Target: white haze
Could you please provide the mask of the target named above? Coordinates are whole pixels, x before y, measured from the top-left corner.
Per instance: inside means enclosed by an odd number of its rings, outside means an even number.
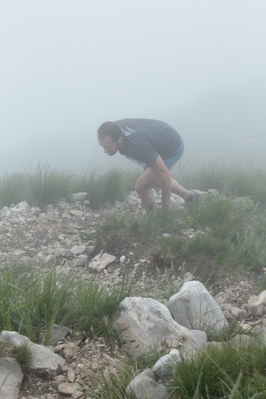
[[[73,169],[78,169],[93,165],[121,163],[122,157],[117,155],[112,158],[104,157],[96,139],[96,130],[102,122],[130,117],[144,117],[164,120],[174,126],[186,140],[186,152],[184,158],[205,161],[218,157],[226,160],[263,159],[266,154],[266,98],[265,93],[266,49],[265,45],[266,29],[266,0],[194,0],[0,0],[0,46],[1,52],[0,75],[0,133],[1,137],[0,160],[0,173],[48,162],[55,166]]]

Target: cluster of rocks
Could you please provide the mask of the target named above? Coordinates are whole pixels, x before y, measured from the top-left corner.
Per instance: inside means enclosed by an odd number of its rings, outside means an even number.
[[[101,251],[95,255],[95,240],[83,241],[82,236],[93,234],[110,213],[128,213],[137,214],[142,212],[137,194],[132,192],[124,203],[117,202],[114,206],[104,210],[95,212],[90,209],[85,192],[74,195],[71,204],[63,200],[56,205],[48,205],[46,210],[30,206],[25,202],[9,207],[4,207],[0,212],[0,266],[4,267],[15,260],[21,264],[43,265],[43,270],[49,270],[50,265],[56,265],[57,272],[63,274],[75,273],[85,279],[93,277],[110,288],[121,283],[124,266],[130,266],[131,279],[135,279],[137,269],[140,277],[136,283],[139,293],[138,297],[127,298],[121,303],[119,316],[112,327],[121,333],[125,348],[131,356],[137,357],[156,347],[166,354],[154,367],[132,381],[127,390],[135,393],[136,397],[145,398],[143,391],[148,391],[153,399],[165,398],[166,389],[162,383],[169,373],[168,362],[180,362],[180,352],[189,354],[208,345],[206,330],[224,327],[231,318],[245,326],[256,320],[256,333],[264,336],[266,327],[264,316],[266,309],[266,293],[262,292],[259,296],[252,296],[245,303],[242,298],[247,298],[252,291],[252,282],[245,278],[240,281],[226,280],[218,295],[213,297],[200,282],[193,282],[194,277],[188,273],[181,277],[171,275],[172,283],[181,288],[169,301],[157,301],[146,296],[159,298],[159,284],[166,285],[163,273],[157,281],[155,275],[146,271],[150,263],[145,254],[140,254],[134,251],[134,242],[130,251],[115,256]],[[39,386],[43,394],[41,399],[78,398],[93,398],[93,391],[97,391],[97,373],[101,370],[107,372],[117,372],[124,364],[118,350],[116,358],[103,340],[88,340],[82,344],[65,328],[55,326],[49,348],[31,343],[28,339],[14,332],[1,332],[0,340],[16,347],[26,342],[33,354],[32,372],[40,376]],[[31,394],[21,390],[22,372],[19,366],[13,358],[4,358],[0,368],[0,399],[36,399]],[[170,201],[175,206],[182,206],[184,201],[173,196]],[[197,233],[191,228],[181,234],[190,239]]]
[[[89,234],[95,232],[95,227],[99,226],[104,218],[98,213],[92,211],[84,201],[78,200],[71,203],[62,200],[55,206],[49,204],[44,212],[39,207],[30,207],[26,202],[22,202],[12,207],[3,207],[0,213],[0,236],[1,248],[0,259],[3,261],[12,258],[24,262],[32,261],[46,265],[55,264],[67,267],[76,266],[84,266],[88,259],[89,254],[93,249],[89,241],[85,248],[82,242],[80,232],[85,232]]]
[[[185,358],[191,358],[197,351],[206,349],[208,346],[219,347],[224,344],[220,342],[208,341],[208,334],[218,333],[228,326],[228,322],[222,309],[218,303],[206,289],[203,284],[197,281],[185,282],[179,292],[172,296],[166,306],[150,298],[125,298],[120,305],[120,315],[114,323],[114,327],[120,334],[126,348],[130,355],[137,358],[155,348],[159,351],[166,345],[170,349],[170,353],[160,358],[152,368],[146,370],[133,379],[127,388],[126,392],[128,396],[133,392],[136,398],[146,399],[150,398],[159,399],[164,399],[168,398],[169,393],[163,383],[170,375],[173,368]],[[265,345],[266,339],[266,319],[262,318],[251,329],[249,325],[242,323],[243,330],[248,329],[256,336],[256,340],[249,335],[243,333],[234,337],[227,343],[237,348],[243,345],[257,344]],[[262,315],[266,308],[266,290],[257,297],[253,295],[246,306],[247,312],[254,315]],[[239,318],[247,313],[239,311],[234,314]],[[225,303],[223,309],[228,309],[230,305]]]
[[[159,353],[163,350],[166,354],[159,359],[152,368],[146,370],[135,377],[127,387],[126,393],[129,397],[133,392],[136,398],[147,399],[151,397],[155,399],[165,399],[169,396],[164,382],[169,376],[172,369],[186,357],[192,357],[197,351],[206,349],[209,345],[219,347],[221,342],[208,342],[208,333],[219,333],[229,324],[219,304],[199,281],[189,281],[184,283],[179,291],[169,299],[167,306],[152,298],[132,297],[126,298],[121,302],[119,314],[112,327],[119,333],[125,349],[133,358],[137,358],[148,353],[156,348]],[[42,397],[46,399],[69,397],[75,399],[82,398],[89,398],[92,381],[96,379],[95,373],[88,366],[91,361],[90,342],[82,349],[78,343],[69,342],[65,339],[70,332],[67,328],[55,326],[51,336],[49,348],[32,343],[29,339],[15,332],[2,331],[0,335],[0,342],[13,347],[19,347],[26,344],[32,356],[32,369],[46,375],[51,382],[49,388],[50,392]],[[23,379],[23,373],[18,363],[14,358],[7,357],[1,360],[0,369],[0,382],[1,386],[0,397],[4,399],[19,399],[19,389]],[[262,316],[266,309],[266,290],[257,297],[252,296],[247,305],[248,313]],[[106,373],[117,373],[123,366],[121,360],[111,357],[106,352],[102,357],[102,362],[106,363]],[[256,342],[262,345],[266,342],[266,319],[262,318],[253,327],[253,332],[256,336]],[[237,347],[244,344],[248,345],[255,340],[248,335],[242,334],[229,341],[230,345]],[[85,350],[90,357],[86,359]],[[243,324],[243,330],[249,326]],[[30,395],[27,399],[36,399]],[[99,344],[100,348],[106,346]]]

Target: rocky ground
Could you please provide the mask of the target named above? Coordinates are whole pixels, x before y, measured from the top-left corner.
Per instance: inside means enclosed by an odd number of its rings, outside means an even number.
[[[110,213],[126,213],[137,214],[142,212],[137,198],[132,194],[125,203],[96,212],[92,211],[82,195],[74,195],[72,204],[62,200],[57,206],[49,206],[44,210],[29,206],[23,202],[10,208],[4,207],[0,213],[0,257],[2,268],[14,260],[20,264],[22,274],[25,267],[42,264],[47,271],[51,265],[57,265],[57,273],[70,274],[75,270],[75,275],[87,279],[93,275],[96,280],[106,284],[107,290],[122,283],[124,269],[127,268],[131,279],[135,281],[138,296],[150,296],[163,302],[173,293],[174,286],[177,290],[185,279],[192,279],[191,275],[204,284],[214,297],[223,292],[232,306],[242,309],[252,294],[258,294],[256,283],[259,276],[250,275],[233,275],[231,270],[222,269],[212,260],[204,257],[189,258],[180,254],[176,258],[166,259],[153,249],[150,241],[142,242],[129,242],[127,238],[116,232],[109,235],[108,239],[85,240],[83,239],[96,230]],[[25,378],[20,390],[20,399],[28,399],[39,398],[46,399],[71,397],[92,398],[97,387],[97,376],[109,367],[117,368],[124,355],[119,348],[110,348],[103,339],[89,340],[81,343],[72,331],[67,338],[58,343],[54,350],[67,360],[66,366],[62,367],[57,375],[50,372],[33,372]],[[91,273],[89,266],[91,259],[97,254],[106,252],[115,256],[116,261],[99,273]],[[182,235],[188,240],[198,233],[191,229],[182,230]],[[80,385],[73,395],[70,391],[75,383]],[[247,314],[243,322],[251,322],[253,317]]]

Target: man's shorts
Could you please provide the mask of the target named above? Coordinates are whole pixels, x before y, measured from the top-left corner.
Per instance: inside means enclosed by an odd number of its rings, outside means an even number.
[[[172,168],[175,164],[182,156],[184,152],[184,142],[182,138],[181,139],[181,143],[176,153],[171,157],[164,159],[163,160],[168,170],[171,170]],[[139,165],[139,166],[143,167],[147,166],[144,162],[136,160],[130,157],[126,156],[126,158]],[[153,171],[152,167],[151,169],[153,174],[157,175],[157,173]]]
[[[183,139],[181,139],[181,143],[176,153],[171,157],[163,160],[165,164],[168,169],[169,170],[173,169],[172,168],[176,163],[182,156],[184,152],[184,143]]]

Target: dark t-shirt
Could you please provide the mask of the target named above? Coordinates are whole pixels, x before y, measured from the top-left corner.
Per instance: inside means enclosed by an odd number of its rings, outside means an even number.
[[[178,149],[181,143],[181,138],[178,132],[172,127],[166,123],[161,121],[149,119],[122,119],[114,122],[121,128],[124,140],[125,150],[120,150],[120,153],[125,156],[134,160],[140,161],[150,167],[152,167],[156,161],[159,154],[164,160],[174,155]]]

